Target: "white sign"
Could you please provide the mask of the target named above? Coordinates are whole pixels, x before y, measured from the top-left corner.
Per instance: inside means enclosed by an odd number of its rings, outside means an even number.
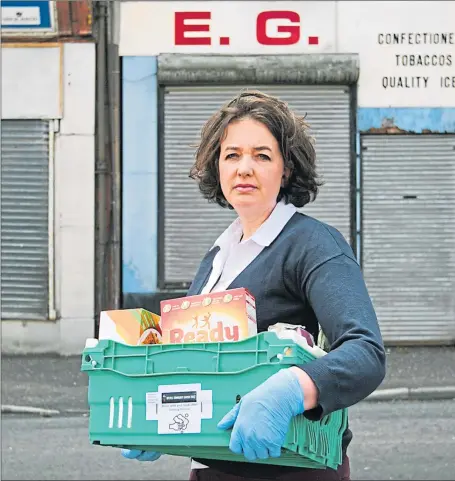
[[[363,1],[240,2],[236,1],[212,2],[122,2],[120,26],[120,55],[125,56],[156,56],[163,53],[268,55],[272,54],[325,53],[358,53],[360,60],[360,76],[358,86],[358,102],[360,107],[455,107],[455,1],[380,1]]]
[[[338,15],[339,42],[338,47],[340,52],[358,52],[360,59],[360,72],[358,98],[359,105],[366,107],[455,107],[455,2],[439,1],[402,2],[398,1],[358,2],[339,2]]]
[[[21,26],[39,26],[41,22],[40,13],[39,7],[1,7],[2,21],[1,20],[2,26],[8,27],[20,25]]]
[[[146,393],[146,420],[158,420],[158,434],[176,434],[201,433],[201,419],[211,419],[213,415],[212,390],[201,390],[201,384],[186,384],[182,385],[163,385],[158,387],[158,392]]]
[[[270,54],[275,53],[319,53],[335,51],[335,22],[336,2],[331,1],[279,2],[255,2],[203,1],[201,2],[122,2],[120,22],[120,56],[157,55],[164,53]]]

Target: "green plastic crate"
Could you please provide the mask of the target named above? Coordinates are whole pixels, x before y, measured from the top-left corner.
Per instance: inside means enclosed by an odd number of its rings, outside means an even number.
[[[100,340],[95,347],[86,347],[83,352],[81,369],[89,375],[88,401],[90,407],[89,438],[91,443],[108,446],[145,449],[173,455],[237,461],[245,461],[244,457],[232,453],[229,449],[230,432],[219,431],[217,423],[239,399],[280,369],[314,360],[312,355],[290,340],[279,339],[274,332],[265,332],[244,340],[236,342],[130,346],[107,340]],[[339,410],[316,422],[299,415],[293,419],[280,458],[258,460],[259,463],[318,468],[337,468],[342,462],[341,444],[343,433],[347,426],[347,410]],[[188,408],[188,419],[198,421],[188,427],[198,425],[201,410],[200,432],[171,431],[168,421],[174,426],[183,426],[172,422],[172,415],[182,413],[172,412],[174,400],[184,399]],[[166,403],[158,423],[155,401],[160,399]],[[159,394],[160,386],[177,386],[181,388],[168,388],[168,392]],[[211,401],[199,402],[205,394]],[[190,392],[186,392],[189,385],[196,385]]]

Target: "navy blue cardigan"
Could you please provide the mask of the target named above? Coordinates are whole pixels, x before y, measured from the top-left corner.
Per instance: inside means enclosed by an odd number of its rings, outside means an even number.
[[[303,414],[314,421],[331,412],[351,406],[368,396],[379,386],[385,375],[385,351],[376,315],[359,266],[349,245],[339,231],[332,227],[304,214],[296,212],[272,244],[264,249],[237,277],[228,288],[246,287],[255,297],[259,333],[278,322],[303,325],[316,339],[320,325],[331,347],[331,353],[301,367],[312,379],[319,390],[318,407]],[[187,295],[199,294],[208,280],[212,269],[212,262],[219,248],[215,247],[208,252],[203,259]],[[241,463],[217,463],[207,460],[198,461],[225,471],[245,474],[249,469]],[[344,450],[350,442],[352,435],[348,428],[344,436]],[[260,465],[248,465],[255,470],[250,476],[257,475]],[[290,468],[280,468],[284,472]],[[270,478],[270,465],[267,469]]]

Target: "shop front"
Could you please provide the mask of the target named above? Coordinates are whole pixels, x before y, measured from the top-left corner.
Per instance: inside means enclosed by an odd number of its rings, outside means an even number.
[[[338,59],[339,68],[324,72],[326,59],[320,64],[310,56],[262,57],[240,57],[212,56],[208,58],[179,55],[158,56],[158,82],[160,90],[159,114],[162,120],[159,124],[159,164],[161,192],[159,199],[159,287],[165,289],[189,286],[200,261],[218,236],[235,218],[234,212],[209,203],[202,198],[195,182],[187,178],[193,161],[194,149],[202,125],[220,106],[243,90],[254,88],[279,97],[300,114],[305,115],[315,137],[319,168],[325,183],[315,203],[305,207],[303,211],[335,226],[351,241],[355,238],[352,210],[355,200],[352,196],[354,128],[355,102],[355,88],[358,72],[356,56],[348,56]],[[306,71],[318,71],[326,83],[313,83]]]
[[[325,181],[319,197],[302,211],[338,228],[350,243],[362,267],[387,344],[431,343],[444,344],[455,342],[455,272],[453,261],[454,206],[453,189],[454,166],[455,94],[451,81],[455,33],[448,19],[455,15],[454,6],[448,2],[437,2],[444,15],[432,16],[434,2],[396,2],[385,10],[380,2],[328,2],[125,2],[121,8],[120,47],[123,69],[123,305],[159,311],[159,300],[184,295],[200,261],[213,242],[235,217],[233,213],[203,201],[195,183],[188,178],[200,129],[211,114],[242,89],[255,88],[278,96],[307,119],[315,139],[319,169]],[[442,238],[434,233],[443,228]]]
[[[7,353],[51,352],[67,354],[78,354],[87,337],[92,337],[94,328],[94,172],[95,56],[94,44],[89,42],[74,43],[14,41],[2,43],[2,92],[0,205],[1,237],[0,249],[1,257],[1,296],[2,352]]]

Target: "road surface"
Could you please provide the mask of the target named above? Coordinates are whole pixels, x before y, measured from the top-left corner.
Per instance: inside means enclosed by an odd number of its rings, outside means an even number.
[[[362,403],[350,410],[351,425],[354,432],[354,438],[350,449],[352,480],[455,480],[455,401],[431,402]],[[2,420],[2,480],[188,480],[189,462],[184,458],[164,457],[155,463],[143,463],[123,459],[117,449],[89,445],[87,431],[88,419],[80,416],[48,418],[4,416]]]

